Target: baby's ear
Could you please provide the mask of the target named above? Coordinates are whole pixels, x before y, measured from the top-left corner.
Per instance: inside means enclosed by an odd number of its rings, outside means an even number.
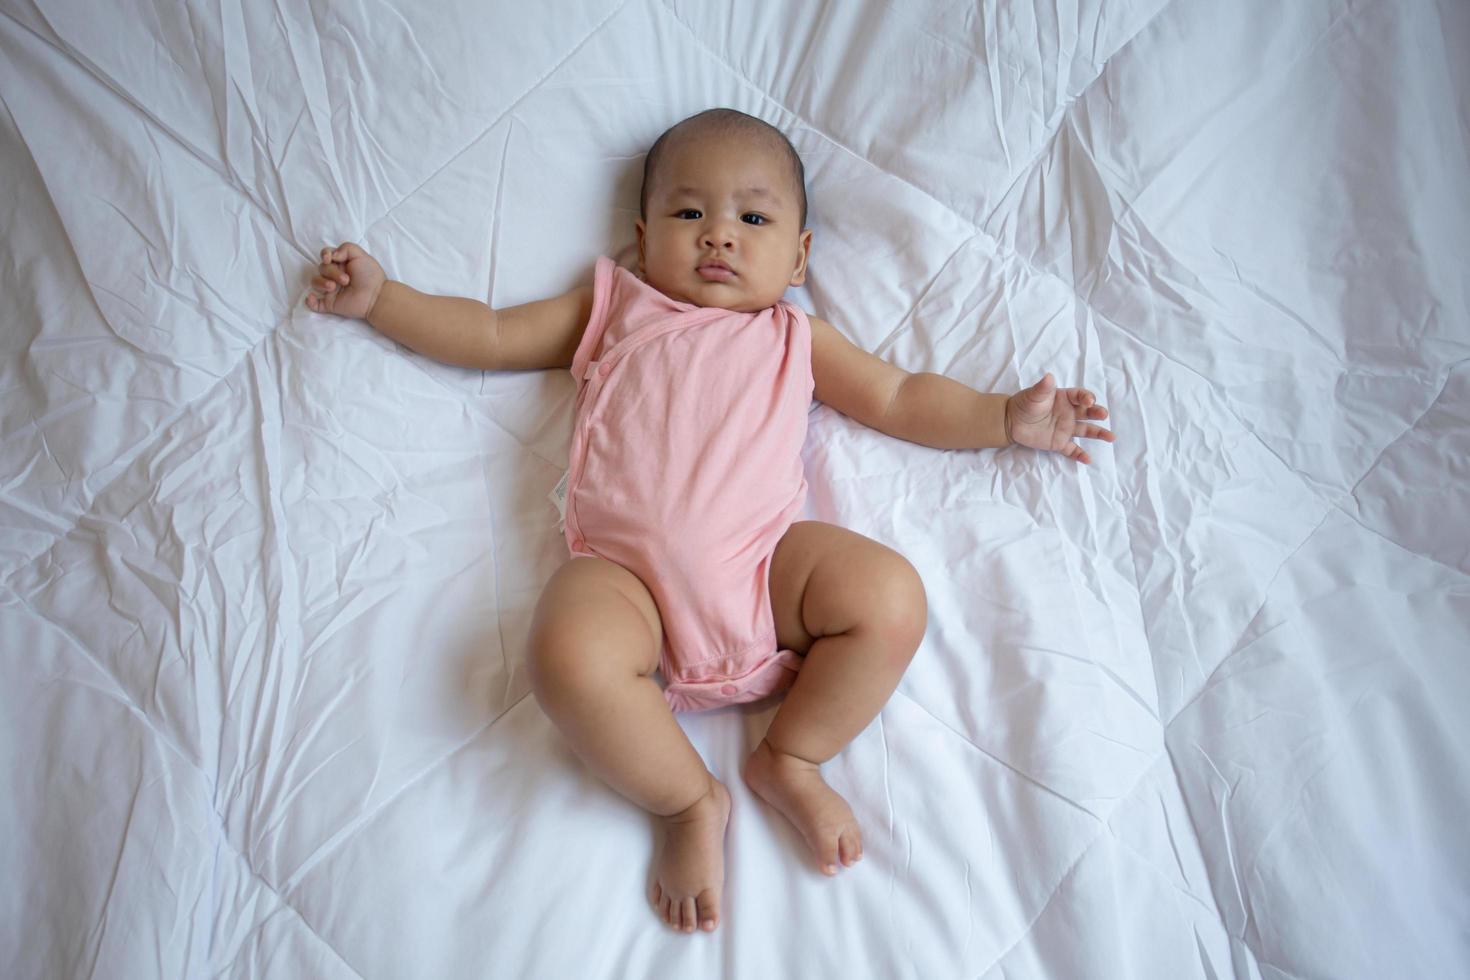
[[[636,270],[640,278],[644,277],[645,263],[645,241],[646,227],[642,218],[635,220],[636,246]]]
[[[802,232],[799,241],[799,248],[796,265],[789,283],[790,286],[802,286],[805,280],[813,232],[808,228]]]

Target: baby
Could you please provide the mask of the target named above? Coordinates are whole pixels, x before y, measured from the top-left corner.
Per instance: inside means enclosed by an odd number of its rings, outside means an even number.
[[[867,726],[892,694],[926,631],[926,598],[918,574],[900,554],[857,533],[818,521],[798,521],[806,491],[800,456],[812,397],[888,435],[942,449],[1030,446],[1090,462],[1073,438],[1113,439],[1095,423],[1108,415],[1087,390],[1057,388],[1051,375],[1016,395],[983,394],[937,374],[910,374],[850,344],[834,326],[782,300],[786,288],[804,282],[811,245],[802,162],[779,129],[731,109],[713,109],[684,120],[661,135],[646,156],[637,239],[637,275],[599,258],[592,283],[555,298],[497,311],[478,301],[426,295],[386,278],[379,264],[354,243],[324,250],[305,305],[314,311],[367,319],[380,332],[430,358],[482,370],[570,367],[579,386],[566,485],[565,532],[571,558],[549,580],[535,610],[527,656],[532,689],[545,711],[589,769],[664,825],[650,897],[658,916],[678,930],[713,930],[719,922],[730,793],[705,766],[671,713],[786,695],[765,736],[742,767],[745,784],[793,823],[828,876],[863,858],[861,830],[848,803],[824,781],[819,769]]]

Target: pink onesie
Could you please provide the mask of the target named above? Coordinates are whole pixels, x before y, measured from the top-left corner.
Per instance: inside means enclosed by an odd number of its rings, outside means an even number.
[[[650,590],[660,611],[665,633],[660,662],[668,704],[678,712],[756,700],[789,687],[803,658],[777,646],[768,582],[772,555],[782,535],[801,512],[807,490],[800,458],[813,391],[809,321],[803,312],[785,301],[757,313],[740,313],[674,301],[603,256],[596,264],[592,313],[571,368],[578,385],[567,489],[566,536],[571,555],[604,557],[635,573]]]

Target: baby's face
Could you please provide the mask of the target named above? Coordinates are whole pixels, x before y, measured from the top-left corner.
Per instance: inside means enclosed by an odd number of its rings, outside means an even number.
[[[660,161],[655,183],[649,193],[646,220],[637,221],[640,272],[646,281],[671,298],[696,305],[751,312],[772,306],[781,299],[787,287],[803,283],[812,233],[800,228],[800,207],[788,161],[756,139],[723,136],[690,138],[669,146]]]

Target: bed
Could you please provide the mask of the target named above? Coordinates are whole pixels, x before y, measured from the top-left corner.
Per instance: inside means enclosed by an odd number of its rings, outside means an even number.
[[[566,0],[546,4],[5,2],[0,3],[0,317],[0,974],[9,977],[1452,977],[1470,972],[1470,296],[1470,6],[1452,2],[1063,2]],[[711,935],[670,932],[645,902],[654,826],[581,766],[531,697],[523,650],[536,597],[567,555],[549,494],[564,471],[575,387],[569,371],[478,373],[427,362],[358,323],[314,315],[301,304],[318,248],[353,239],[415,287],[510,305],[563,292],[631,242],[643,151],[667,125],[713,104],[736,107],[782,126],[806,161],[814,232],[811,279],[790,296],[887,361],[1010,392],[1047,372],[1100,393],[1118,438],[1086,467],[1023,450],[945,452],[893,440],[814,403],[804,455],[810,518],[841,524],[901,551],[925,580],[930,624],[918,655],[882,714],[825,771],[864,825],[865,862],[831,881],[814,869],[801,840],[737,775],[775,710],[769,703],[681,716],[687,733],[733,794],[723,924]]]

